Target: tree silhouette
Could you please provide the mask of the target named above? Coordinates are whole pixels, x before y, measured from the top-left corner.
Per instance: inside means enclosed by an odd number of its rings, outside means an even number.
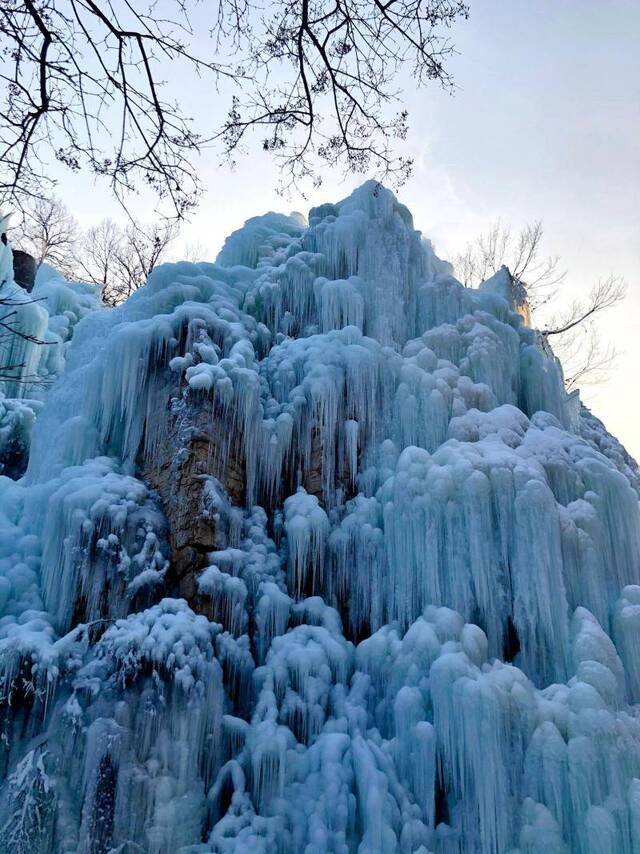
[[[206,144],[218,139],[227,158],[236,156],[251,128],[262,131],[262,147],[274,154],[282,168],[284,186],[308,177],[319,183],[321,165],[371,172],[401,180],[410,172],[411,162],[393,151],[397,139],[406,136],[407,120],[395,82],[399,68],[408,66],[417,85],[431,79],[447,87],[452,84],[444,62],[454,50],[446,34],[455,19],[467,16],[467,5],[459,0],[220,0],[216,5],[198,4],[196,0],[166,0],[161,5],[149,0],[41,0],[5,0],[0,17],[1,77],[5,92],[0,98],[0,200],[21,206],[26,198],[51,193],[51,163],[54,158],[73,171],[85,170],[107,179],[118,199],[143,185],[153,188],[179,218],[195,205],[201,188],[194,157]],[[230,109],[220,128],[207,128],[205,117],[194,123],[170,94],[167,82],[187,73],[233,91]],[[207,27],[212,40],[210,49],[199,52],[197,41]]]

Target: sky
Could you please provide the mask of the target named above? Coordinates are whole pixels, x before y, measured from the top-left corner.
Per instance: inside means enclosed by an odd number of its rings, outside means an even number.
[[[413,213],[415,226],[433,241],[440,257],[450,258],[498,218],[516,229],[541,218],[544,226],[543,253],[558,256],[567,273],[562,296],[568,302],[586,293],[594,282],[613,273],[624,277],[630,290],[623,305],[602,316],[599,329],[621,354],[606,384],[582,389],[581,398],[638,459],[640,449],[640,264],[640,2],[630,0],[470,0],[471,18],[454,26],[451,35],[459,53],[449,63],[457,87],[452,95],[434,86],[416,91],[409,76],[400,79],[411,122],[406,151],[416,160],[413,175],[397,194]],[[208,151],[198,164],[207,193],[181,239],[186,243],[201,243],[213,259],[226,236],[251,216],[271,210],[306,212],[312,204],[343,199],[363,178],[327,175],[320,190],[284,199],[276,195],[277,172],[267,155],[257,151],[240,160],[234,172],[220,164],[217,153]],[[91,187],[81,175],[61,183],[59,194],[83,225],[122,215],[104,189]],[[199,93],[195,108],[222,118],[227,104],[214,95]]]

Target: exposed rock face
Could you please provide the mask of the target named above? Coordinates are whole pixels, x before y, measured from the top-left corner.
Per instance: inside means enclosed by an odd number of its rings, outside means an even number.
[[[18,437],[5,444],[0,455],[0,474],[15,480],[19,479],[24,473],[27,467],[28,461],[28,445],[21,438]]]
[[[240,452],[227,453],[228,439],[223,421],[215,416],[211,400],[204,395],[187,396],[178,385],[171,387],[161,386],[157,393],[158,406],[156,428],[161,439],[152,456],[141,460],[141,477],[157,492],[168,522],[172,575],[177,580],[179,593],[198,610],[201,606],[196,590],[196,579],[207,562],[207,554],[222,544],[223,538],[207,486],[212,478],[222,483],[231,502],[238,507],[243,507],[245,485],[244,462]]]
[[[0,474],[16,480],[23,475],[28,464],[30,440],[33,427],[42,405],[40,401],[25,398],[19,399],[6,398],[0,391]]]
[[[528,297],[526,284],[515,278],[504,264],[499,271],[480,285],[482,290],[499,294],[509,302],[520,316],[524,324],[530,327],[532,323],[531,310]]]
[[[28,253],[18,249],[13,249],[13,261],[14,279],[16,283],[29,293],[33,290],[35,283],[36,271],[37,271],[35,258]]]

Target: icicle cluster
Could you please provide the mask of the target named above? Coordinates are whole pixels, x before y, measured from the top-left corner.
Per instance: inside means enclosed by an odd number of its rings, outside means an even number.
[[[0,851],[183,854],[264,852],[550,854],[629,854],[640,849],[640,477],[635,463],[598,420],[565,394],[560,366],[523,321],[505,268],[476,291],[465,289],[414,228],[409,212],[385,189],[369,182],[342,203],[312,209],[308,219],[271,214],[250,220],[228,239],[215,264],[164,264],[122,307],[109,311],[70,308],[83,289],[48,277],[49,318],[35,320],[65,346],[32,367],[41,376],[65,370],[41,404],[0,399],[0,438],[24,444],[34,422],[28,470],[19,482],[0,477]],[[24,364],[37,358],[25,344]]]

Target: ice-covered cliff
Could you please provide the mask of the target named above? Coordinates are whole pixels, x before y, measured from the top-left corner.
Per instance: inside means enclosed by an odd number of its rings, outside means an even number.
[[[506,270],[476,291],[464,289],[417,231],[407,210],[386,190],[369,182],[343,202],[311,210],[309,220],[272,214],[255,218],[229,237],[216,263],[163,265],[121,308],[86,312],[64,350],[66,367],[37,412],[27,473],[19,482],[0,477],[0,773],[0,851],[65,854],[238,852],[368,854],[440,852],[629,854],[640,849],[640,527],[637,467],[599,421],[565,395],[560,369],[510,302]]]
[[[33,426],[49,389],[64,368],[66,354],[76,323],[100,305],[100,294],[96,287],[81,283],[65,281],[54,269],[45,264],[41,265],[33,293],[28,293],[14,281],[11,246],[0,242],[0,473],[16,478],[22,474],[27,463]]]

